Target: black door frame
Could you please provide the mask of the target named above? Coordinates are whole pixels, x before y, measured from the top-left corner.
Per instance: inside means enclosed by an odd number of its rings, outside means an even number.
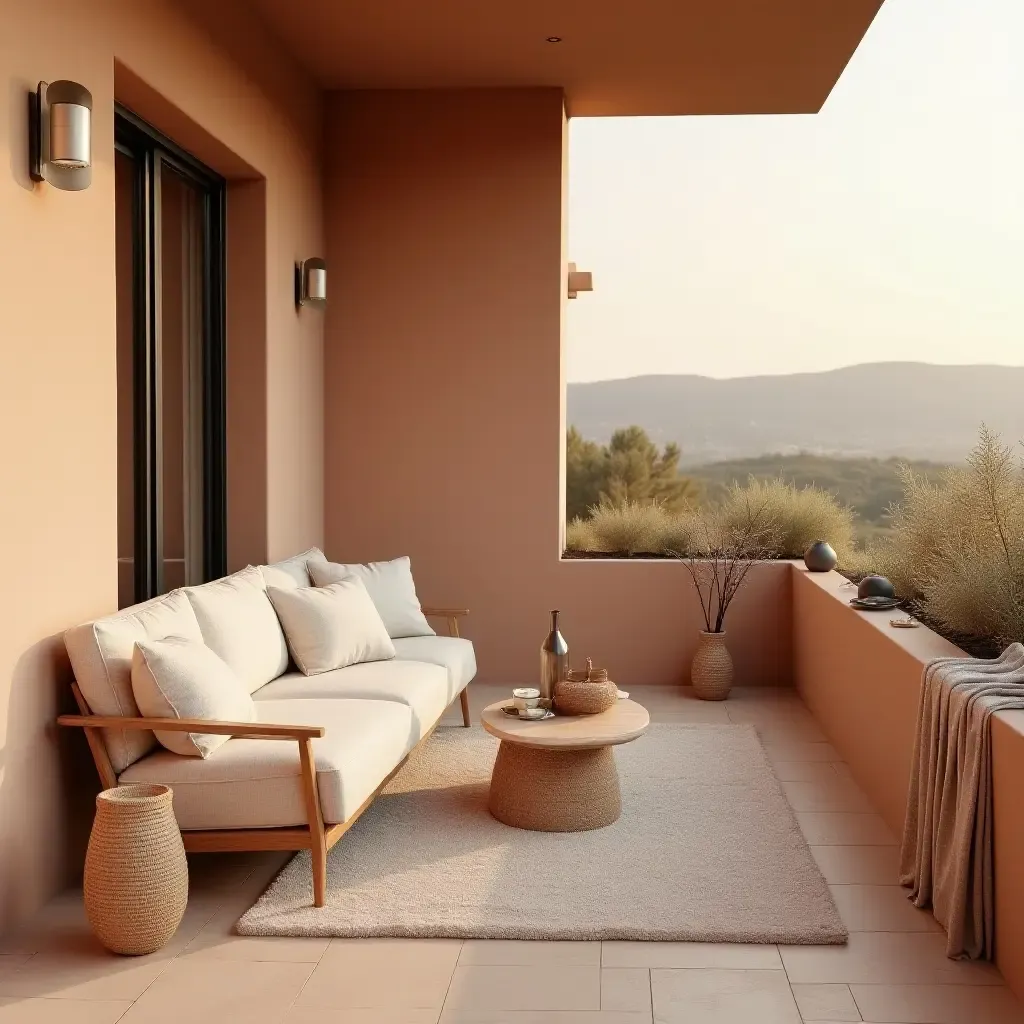
[[[163,518],[160,494],[161,437],[158,326],[160,174],[165,165],[195,185],[202,195],[203,240],[202,273],[204,299],[203,308],[203,567],[205,579],[214,579],[226,573],[227,549],[226,451],[225,180],[124,106],[115,103],[115,149],[131,158],[134,175],[132,194],[133,282],[134,416],[133,432],[135,531],[135,602],[163,593],[162,546]]]

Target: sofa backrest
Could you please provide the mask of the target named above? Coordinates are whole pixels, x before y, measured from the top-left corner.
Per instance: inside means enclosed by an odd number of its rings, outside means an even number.
[[[131,664],[135,641],[163,639],[173,635],[203,641],[198,619],[184,591],[175,592],[122,610],[112,615],[71,628],[64,635],[65,643],[79,687],[93,714],[108,716],[135,717],[140,713],[131,688]],[[104,730],[104,740],[113,769],[119,773],[158,745],[153,733],[142,731]]]
[[[89,709],[96,715],[130,717],[140,716],[131,685],[131,665],[135,642],[179,636],[205,643],[227,663],[252,693],[286,671],[290,663],[284,632],[266,592],[267,583],[287,587],[312,586],[307,564],[311,561],[327,563],[319,548],[312,549],[272,565],[249,567],[219,580],[175,591],[67,630],[64,638],[75,676]],[[102,733],[113,770],[119,774],[158,745],[152,732],[110,729]]]

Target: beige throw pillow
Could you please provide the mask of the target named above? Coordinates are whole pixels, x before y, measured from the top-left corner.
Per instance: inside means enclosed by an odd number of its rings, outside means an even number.
[[[135,701],[144,717],[187,719],[191,718],[248,723],[256,720],[255,705],[246,687],[227,663],[205,644],[192,639],[171,636],[161,640],[137,641],[134,648],[131,671],[131,682]],[[154,734],[161,745],[178,754],[205,758],[231,737],[223,735],[159,731]]]
[[[288,666],[288,652],[281,626],[267,597],[264,577],[258,568],[250,566],[227,577],[197,586],[186,588],[184,592],[193,608],[206,644],[228,664],[251,693],[285,672]]]
[[[315,587],[322,587],[346,578],[356,578],[361,580],[380,615],[391,638],[436,635],[422,612],[411,570],[411,560],[407,555],[390,561],[380,561],[363,564],[346,564],[323,561],[310,562],[308,568]]]
[[[384,624],[362,582],[357,579],[347,579],[325,587],[289,589],[268,586],[267,592],[280,619],[294,662],[305,675],[314,675],[355,664],[395,658],[395,650]]]

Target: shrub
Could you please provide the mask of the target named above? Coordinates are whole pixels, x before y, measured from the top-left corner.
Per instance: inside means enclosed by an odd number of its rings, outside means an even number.
[[[699,513],[692,510],[667,515],[665,525],[661,537],[660,547],[655,550],[659,552],[671,552],[677,554],[684,554],[697,551],[701,543],[700,534]]]
[[[753,526],[758,547],[776,557],[799,557],[814,540],[826,538],[843,558],[853,547],[853,514],[829,493],[814,487],[799,488],[780,480],[763,482],[752,479],[747,485],[734,485],[721,505],[702,510],[687,508],[675,512],[659,502],[630,500],[615,503],[606,500],[592,509],[590,519],[574,518],[566,527],[566,548],[573,551],[638,554],[699,554],[710,544],[706,533],[710,522],[722,537],[749,536]]]
[[[596,550],[596,538],[593,532],[591,521],[577,517],[566,524],[565,546],[568,551],[586,552]]]
[[[664,553],[667,539],[673,532],[673,521],[676,517],[657,502],[626,501],[616,505],[606,502],[594,508],[588,524],[592,546],[586,550],[610,553]]]
[[[899,596],[918,600],[928,618],[952,633],[1009,641],[1024,640],[1024,469],[998,435],[983,427],[978,443],[964,466],[948,469],[938,482],[930,482],[906,469],[903,474],[904,500],[890,510],[892,533],[857,560],[857,569],[885,574],[895,583]]]
[[[758,510],[765,520],[770,538],[769,545],[779,558],[801,558],[807,548],[816,540],[823,539],[831,544],[842,562],[849,558],[853,550],[854,530],[854,516],[852,510],[842,505],[831,493],[814,486],[800,488],[782,479],[763,481],[752,478],[744,485],[732,484],[723,502],[722,513],[725,520],[733,529],[742,530],[748,525],[752,509]]]

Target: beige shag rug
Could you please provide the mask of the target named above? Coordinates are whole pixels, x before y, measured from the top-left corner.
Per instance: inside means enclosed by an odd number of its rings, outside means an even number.
[[[837,910],[752,727],[656,724],[639,740],[616,749],[623,795],[623,816],[610,828],[580,833],[536,833],[497,823],[487,811],[488,781],[498,742],[479,728],[438,730],[329,855],[328,905],[312,908],[309,853],[296,854],[237,925],[239,934],[257,936],[370,937],[380,936],[572,940],[614,939],[836,944],[847,938]]]

